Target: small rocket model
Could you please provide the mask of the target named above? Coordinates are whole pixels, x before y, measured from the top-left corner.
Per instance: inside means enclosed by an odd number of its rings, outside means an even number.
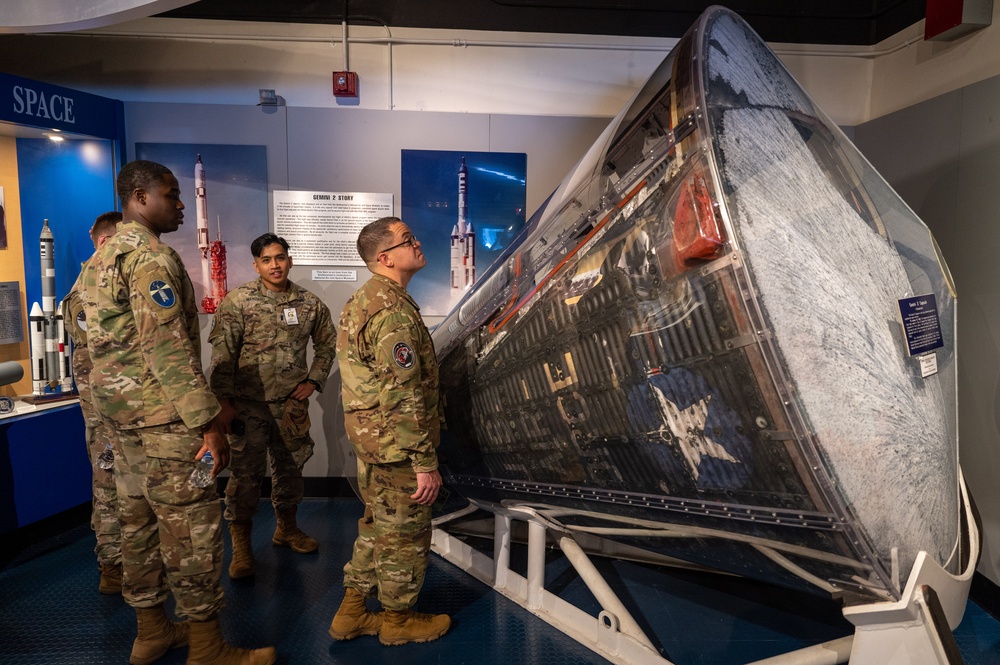
[[[73,379],[71,363],[71,357],[69,333],[66,329],[63,313],[63,303],[61,300],[56,310],[57,333],[58,337],[59,371],[59,381],[60,389],[65,392],[71,391],[73,387]]]
[[[207,200],[205,172],[200,153],[198,154],[195,166],[195,199],[198,246],[201,252],[202,283],[208,292],[210,282],[209,248],[210,246],[207,216]]]
[[[38,302],[34,302],[29,313],[32,389],[34,395],[43,395],[45,391],[46,376],[45,332],[44,315]]]
[[[221,220],[217,218],[218,230],[217,240],[211,242],[209,247],[210,267],[210,281],[206,286],[206,294],[202,301],[202,308],[207,313],[214,313],[221,301],[228,292],[227,279],[227,254],[221,231]]]
[[[58,371],[57,331],[55,316],[55,272],[54,249],[54,237],[49,227],[47,218],[45,218],[40,236],[40,259],[42,294],[42,309],[44,317],[45,333],[46,380],[51,382]]]
[[[475,281],[475,233],[471,221],[468,221],[468,206],[467,189],[468,169],[463,156],[459,172],[459,187],[458,220],[451,233],[451,299],[456,302]]]
[[[209,240],[207,209],[207,192],[205,170],[199,153],[195,166],[195,193],[198,245],[201,252],[202,281],[205,291],[205,295],[202,300],[202,309],[208,313],[214,313],[218,305],[227,292],[227,267],[225,247],[222,240],[221,221],[219,223],[218,239],[214,242]]]
[[[29,315],[29,325],[31,332],[32,382],[34,395],[44,395],[47,387],[54,389],[61,383],[65,390],[69,390],[72,384],[69,368],[69,348],[65,341],[66,336],[61,316],[57,316],[55,296],[55,278],[54,237],[45,218],[40,236],[40,264],[42,295],[42,304],[33,303]]]

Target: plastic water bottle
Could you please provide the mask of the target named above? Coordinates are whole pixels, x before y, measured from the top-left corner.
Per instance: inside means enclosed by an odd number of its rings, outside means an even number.
[[[109,442],[105,450],[97,457],[97,465],[100,469],[107,470],[111,470],[114,466],[114,454]]]
[[[203,457],[196,463],[196,467],[192,472],[190,478],[192,484],[197,487],[202,488],[206,488],[216,480],[212,476],[212,472],[214,461],[210,451],[206,451]]]

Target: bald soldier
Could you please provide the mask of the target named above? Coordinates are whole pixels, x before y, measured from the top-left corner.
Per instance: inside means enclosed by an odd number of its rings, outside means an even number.
[[[92,466],[92,511],[91,526],[95,533],[97,543],[95,551],[100,569],[99,592],[106,594],[120,594],[122,590],[122,563],[119,512],[115,479],[112,468],[102,468],[98,462],[112,442],[113,429],[98,416],[91,403],[90,374],[92,365],[87,346],[86,320],[79,292],[81,272],[62,304],[65,327],[73,342],[72,360],[74,379],[79,395],[89,456]],[[123,216],[115,210],[98,216],[89,233],[96,252],[114,233]]]
[[[450,617],[413,612],[426,573],[431,539],[431,507],[442,485],[436,452],[439,443],[442,415],[439,405],[438,367],[430,335],[406,287],[413,275],[427,264],[418,240],[398,217],[385,217],[362,228],[357,243],[359,253],[373,275],[346,303],[338,325],[337,356],[341,374],[345,427],[358,459],[358,484],[365,505],[351,559],[344,568],[345,596],[328,632],[338,641],[376,633],[383,645],[434,641],[450,629]],[[366,610],[365,598],[376,594],[384,610],[376,615]]]
[[[141,160],[123,165],[116,182],[124,220],[115,236],[88,262],[81,281],[92,367],[91,383],[94,406],[115,430],[121,454],[114,462],[122,525],[123,595],[137,613],[138,632],[129,661],[134,665],[149,665],[172,649],[189,644],[188,665],[273,665],[275,649],[242,650],[227,645],[221,636],[218,616],[223,603],[220,579],[223,556],[220,503],[214,485],[202,489],[189,480],[197,461],[209,450],[215,460],[214,476],[230,462],[227,435],[233,413],[223,410],[210,390],[201,369],[199,329],[193,286],[178,254],[160,239],[161,234],[175,232],[184,220],[177,178],[162,164]],[[163,604],[172,593],[182,624],[168,620]]]

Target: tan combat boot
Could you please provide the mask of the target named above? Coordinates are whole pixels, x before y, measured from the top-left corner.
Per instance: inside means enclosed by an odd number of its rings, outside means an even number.
[[[382,613],[373,613],[367,610],[364,596],[357,590],[351,587],[345,587],[345,596],[330,626],[329,633],[334,640],[349,640],[359,636],[379,634],[382,623]]]
[[[198,622],[190,621],[190,641],[187,665],[273,665],[276,659],[276,652],[274,647],[266,647],[258,649],[243,649],[231,646],[225,642],[221,634],[219,620],[215,618],[207,621]]]
[[[255,562],[252,547],[251,535],[252,531],[252,521],[232,521],[229,525],[233,548],[232,560],[228,570],[231,579],[235,579],[253,576],[255,572]]]
[[[415,612],[411,609],[401,611],[384,610],[382,626],[379,632],[379,641],[384,645],[391,646],[400,645],[412,642],[419,643],[432,641],[439,638],[447,632],[450,626],[450,617],[444,614],[434,615]]]
[[[99,563],[100,570],[99,593],[113,595],[122,593],[122,565],[120,561],[117,563]]]
[[[174,623],[167,618],[163,605],[153,607],[147,608],[136,608],[138,627],[138,634],[134,642],[129,661],[132,665],[149,665],[165,655],[169,650],[188,645],[188,623]]]
[[[310,553],[318,550],[318,542],[301,531],[297,526],[296,518],[297,506],[276,511],[277,525],[272,541],[275,545],[288,546],[294,551],[300,553]]]

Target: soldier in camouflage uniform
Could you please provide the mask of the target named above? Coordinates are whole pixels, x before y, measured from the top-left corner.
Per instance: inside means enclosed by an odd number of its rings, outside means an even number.
[[[85,423],[87,447],[92,467],[92,513],[91,526],[96,535],[97,545],[95,550],[100,568],[99,592],[106,594],[120,594],[122,589],[122,563],[119,514],[115,478],[111,468],[101,468],[98,464],[99,459],[113,442],[113,429],[98,417],[91,403],[90,380],[91,362],[87,346],[86,321],[79,293],[80,281],[79,276],[61,305],[65,327],[73,342],[72,363],[75,383],[80,397],[80,404]],[[115,232],[118,223],[122,218],[121,213],[114,211],[99,215],[90,232],[95,250],[99,249]]]
[[[215,475],[229,463],[227,435],[232,413],[224,410],[209,389],[201,370],[199,329],[193,287],[178,254],[160,240],[160,234],[174,232],[183,221],[183,206],[176,177],[164,165],[138,160],[123,166],[116,182],[125,220],[114,237],[87,263],[81,279],[81,295],[87,320],[88,346],[92,360],[91,387],[95,410],[114,428],[120,452],[114,464],[122,524],[123,596],[137,612],[138,632],[129,661],[134,665],[153,663],[169,650],[190,643],[188,665],[273,664],[274,648],[249,651],[230,647],[220,636],[218,616],[223,601],[220,581],[223,553],[220,504],[215,487],[199,488],[189,481],[197,459],[210,450],[215,460]],[[169,590],[176,602],[176,613],[187,622],[169,622],[163,608]]]
[[[377,633],[382,644],[394,645],[435,640],[450,628],[449,616],[417,613],[412,610],[424,580],[431,540],[431,507],[442,485],[435,448],[439,444],[442,413],[439,407],[438,368],[431,338],[406,287],[413,275],[427,264],[419,243],[401,219],[387,216],[364,227],[358,238],[358,251],[374,275],[347,301],[338,325],[337,356],[341,377],[346,432],[358,457],[359,488],[365,504],[352,557],[344,569],[345,596],[328,632],[335,639],[342,640]],[[365,597],[377,594],[384,611],[376,615],[366,610]]]
[[[272,501],[278,521],[272,542],[300,553],[316,552],[319,544],[297,527],[296,510],[303,497],[302,467],[313,454],[314,444],[309,434],[308,397],[324,385],[336,355],[336,333],[328,307],[315,295],[290,281],[288,276],[292,263],[286,240],[268,232],[253,241],[250,249],[259,278],[228,293],[218,306],[209,340],[213,347],[210,378],[211,387],[219,401],[231,403],[245,427],[245,435],[232,445],[231,476],[226,487],[226,513],[233,544],[233,558],[228,571],[232,579],[254,575],[255,568],[251,542],[252,518],[259,504],[261,481],[266,471],[268,451],[272,461]],[[315,354],[311,366],[307,364],[307,346],[311,337]]]

